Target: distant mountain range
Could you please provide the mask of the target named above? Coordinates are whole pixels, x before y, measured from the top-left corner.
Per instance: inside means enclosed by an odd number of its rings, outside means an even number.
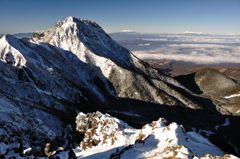
[[[166,46],[174,44],[178,45],[181,44],[206,44],[219,45],[223,45],[238,46],[240,42],[240,35],[223,35],[201,34],[188,33],[172,34],[151,34],[132,32],[118,32],[116,33],[111,33],[110,36],[119,43],[124,46],[133,51],[148,51],[155,50],[166,47]]]
[[[32,38],[30,37],[34,34],[30,32],[28,33],[21,33],[13,34],[15,37],[20,38]],[[2,35],[5,35],[0,33],[0,37],[4,36]]]

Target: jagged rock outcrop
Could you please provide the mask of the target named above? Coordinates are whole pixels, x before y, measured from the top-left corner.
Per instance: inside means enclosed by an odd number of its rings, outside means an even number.
[[[140,129],[133,129],[123,122],[107,114],[103,114],[99,112],[86,114],[80,113],[76,118],[76,130],[84,134],[84,138],[80,145],[80,147],[75,150],[76,154],[80,158],[82,158],[90,156],[96,158],[110,158],[112,159],[117,158],[121,159],[128,158],[195,158],[234,158],[234,156],[225,154],[221,150],[199,134],[192,131],[186,132],[183,127],[175,123],[167,125],[164,123],[167,123],[165,119],[161,118],[151,123],[144,126]]]
[[[123,135],[122,134],[122,130],[129,127],[127,124],[115,118],[114,118],[107,114],[105,115],[99,112],[94,112],[96,113],[91,113],[87,114],[81,113],[76,117],[76,130],[84,134],[84,139],[82,140],[80,144],[80,148],[84,150],[91,148],[94,146],[101,145],[114,145],[115,141],[119,140],[119,136]]]

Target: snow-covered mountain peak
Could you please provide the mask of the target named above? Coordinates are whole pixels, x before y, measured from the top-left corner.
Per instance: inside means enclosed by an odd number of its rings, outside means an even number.
[[[60,52],[68,51],[68,53],[73,54],[70,56],[75,56],[82,62],[95,67],[100,68],[102,74],[113,84],[115,89],[118,88],[122,89],[117,91],[119,96],[124,97],[128,97],[141,100],[147,96],[140,93],[136,93],[141,89],[146,87],[150,89],[148,92],[151,92],[148,100],[152,102],[157,102],[162,104],[168,102],[165,100],[164,102],[165,97],[159,97],[157,92],[158,90],[153,91],[154,88],[141,75],[145,75],[152,79],[159,79],[163,81],[184,89],[177,81],[164,75],[160,73],[156,70],[151,68],[141,61],[136,57],[128,50],[121,46],[112,39],[99,25],[92,21],[79,19],[79,18],[69,17],[64,20],[58,23],[53,27],[47,31],[41,33],[37,33],[33,35],[32,42],[39,44],[43,43],[52,46]],[[186,105],[193,108],[200,107],[195,104],[187,100],[181,95],[174,91],[174,96],[180,101]],[[164,92],[168,92],[172,96],[173,92],[170,92],[171,88],[159,81],[153,85],[160,85],[155,87],[164,87]],[[147,85],[145,86],[139,86],[139,88],[135,88],[135,81],[143,81],[142,85]],[[174,98],[169,104],[175,103]],[[126,82],[130,84],[126,86]],[[118,82],[115,82],[120,79],[122,79]],[[142,74],[138,76],[136,76],[137,74]]]
[[[70,16],[68,17],[67,17],[63,20],[59,22],[62,22],[63,24],[66,23],[85,23],[87,25],[92,25],[98,28],[102,28],[94,21],[89,20],[76,17]]]
[[[64,20],[57,23],[54,27],[47,31],[41,33],[37,33],[33,35],[32,41],[36,43],[46,43],[63,49],[69,51],[77,56],[81,61],[95,65],[99,67],[102,71],[105,76],[107,76],[109,71],[110,70],[106,71],[106,69],[115,64],[125,68],[132,69],[134,66],[130,52],[126,49],[117,44],[99,25],[92,21],[87,20],[83,20],[79,18],[69,17]]]
[[[69,22],[73,22],[78,18],[71,16],[67,17],[66,17],[64,21]]]

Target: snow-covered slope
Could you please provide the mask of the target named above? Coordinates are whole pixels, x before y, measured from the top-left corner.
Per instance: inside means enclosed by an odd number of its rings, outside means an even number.
[[[30,41],[22,40],[18,39],[11,35],[5,35],[0,40],[0,141],[1,145],[12,143],[18,144],[23,143],[22,149],[33,147],[32,154],[42,155],[44,154],[42,149],[46,143],[55,141],[57,146],[70,147],[73,137],[73,133],[66,133],[66,129],[71,132],[77,112],[90,112],[100,110],[118,113],[124,118],[127,116],[130,123],[134,118],[139,126],[142,124],[136,117],[136,115],[146,122],[160,116],[158,114],[174,114],[168,117],[176,121],[181,115],[184,121],[188,120],[192,111],[200,112],[197,117],[194,116],[193,122],[185,122],[192,124],[196,127],[203,124],[199,120],[201,113],[208,112],[207,119],[212,119],[210,124],[206,126],[208,128],[217,123],[220,123],[225,117],[215,116],[214,112],[209,113],[209,110],[212,105],[199,102],[202,98],[193,94],[181,85],[174,79],[152,68],[131,54],[131,52],[119,45],[108,36],[99,25],[92,21],[77,19],[79,18],[70,17],[57,23],[54,27],[47,31],[40,33],[35,33]],[[126,138],[126,133],[132,137],[130,134],[135,134],[140,131],[128,128],[130,132],[121,132],[126,129],[113,123],[114,127],[118,137]],[[187,118],[181,114],[177,114],[178,110],[187,110],[182,113],[188,113]],[[123,143],[116,140],[117,144],[124,147]],[[4,155],[8,155],[12,152],[4,151]],[[165,109],[159,109],[152,111],[157,106]],[[129,144],[136,140],[129,139]],[[174,108],[168,106],[176,106],[175,110],[168,108]],[[107,138],[106,143],[112,143],[108,140]],[[96,140],[91,142],[96,145]],[[88,126],[86,129],[92,130]],[[119,128],[124,129],[119,132]],[[142,114],[136,114],[137,111]],[[98,139],[99,136],[94,136]]]
[[[37,44],[50,44],[53,46],[69,51],[81,61],[84,63],[98,67],[102,73],[112,84],[119,97],[135,99],[151,102],[170,105],[182,104],[188,107],[195,108],[201,107],[185,97],[182,93],[168,86],[172,85],[177,87],[181,90],[188,92],[191,97],[191,93],[182,86],[175,80],[153,69],[135,57],[131,52],[117,44],[110,36],[106,34],[102,28],[94,22],[73,17],[69,17],[64,20],[57,23],[54,27],[47,31],[39,33],[35,33],[31,41]]]
[[[80,159],[81,158],[89,159],[96,158],[106,159],[111,158],[127,159],[144,158],[154,158],[158,159],[161,158],[201,158],[199,157],[212,158],[209,156],[224,156],[224,152],[214,145],[201,135],[191,131],[186,132],[183,127],[175,123],[173,123],[166,125],[166,121],[162,118],[155,121],[142,127],[142,129],[133,129],[125,123],[107,114],[102,114],[99,112],[86,114],[81,113],[76,117],[77,130],[84,134],[84,138],[79,147],[75,149],[76,156]],[[229,156],[229,158],[234,158],[234,156]],[[226,155],[224,158],[228,158]]]
[[[106,78],[102,75],[100,69],[82,62],[70,53],[66,51],[62,51],[53,47],[48,47],[22,41],[10,35],[5,35],[0,40],[0,97],[1,101],[0,106],[0,123],[2,131],[7,132],[8,136],[4,135],[4,141],[9,142],[21,140],[27,145],[33,145],[39,143],[43,144],[47,140],[52,140],[61,135],[64,130],[65,125],[69,123],[75,117],[74,115],[78,109],[87,110],[91,109],[88,105],[105,103],[108,97],[116,94],[110,86]],[[34,140],[37,135],[39,140]]]

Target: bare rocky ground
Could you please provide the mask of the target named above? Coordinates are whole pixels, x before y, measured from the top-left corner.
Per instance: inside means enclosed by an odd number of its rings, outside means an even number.
[[[213,102],[221,107],[224,107],[233,114],[238,115],[240,111],[239,110],[239,104],[240,100],[239,96],[240,86],[240,64],[211,64],[207,65],[207,64],[202,65],[198,64],[182,62],[170,61],[146,60],[153,67],[159,69],[164,70],[177,79],[181,83],[189,89],[198,94],[202,94],[212,100]]]
[[[204,68],[212,68],[218,70],[223,73],[239,80],[240,80],[240,64],[238,63],[229,63],[211,64],[199,64],[188,62],[177,61],[165,60],[143,60],[146,61],[148,63],[153,67],[157,69],[163,69],[167,72],[172,76],[176,76],[180,75],[189,74],[197,71]]]

